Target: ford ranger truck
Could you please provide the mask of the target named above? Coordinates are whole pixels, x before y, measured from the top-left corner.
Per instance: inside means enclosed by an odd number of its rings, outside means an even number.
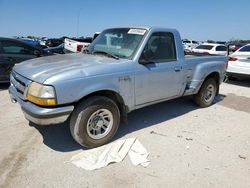
[[[59,124],[68,121],[73,138],[81,145],[88,148],[100,146],[110,141],[116,132],[121,121],[126,119],[128,113],[140,108],[171,99],[193,94],[195,103],[201,107],[207,107],[211,105],[219,90],[220,83],[223,81],[227,64],[227,57],[219,56],[195,57],[191,56],[185,57],[179,32],[174,29],[151,27],[122,27],[104,30],[89,47],[80,53],[72,54],[58,55],[29,60],[16,65],[13,69],[11,75],[11,83],[9,91],[12,102],[18,102],[27,120],[39,125]]]

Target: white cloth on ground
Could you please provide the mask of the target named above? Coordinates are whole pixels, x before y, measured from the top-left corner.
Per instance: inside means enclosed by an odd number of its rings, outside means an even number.
[[[88,150],[83,151],[76,155],[71,158],[70,162],[77,166],[82,168],[86,170],[93,170],[101,168],[106,166],[110,164],[111,163],[117,163],[122,161],[126,156],[128,154],[133,165],[138,166],[136,165],[141,165],[145,167],[149,165],[150,161],[147,158],[149,154],[148,153],[144,146],[140,143],[138,139],[134,138],[130,138],[123,140],[119,140],[109,144],[96,148]]]

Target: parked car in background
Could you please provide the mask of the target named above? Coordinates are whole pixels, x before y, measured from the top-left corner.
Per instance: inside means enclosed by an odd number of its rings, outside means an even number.
[[[38,40],[37,40],[26,38],[28,39],[22,38],[21,39],[17,39],[25,43],[34,47],[42,49],[47,48],[47,46],[43,45],[42,46]]]
[[[199,42],[191,40],[184,39],[183,41],[182,39],[182,43],[186,45],[188,48],[187,49],[191,51],[192,49],[196,48],[199,44]]]
[[[236,51],[242,47],[248,44],[249,43],[243,43],[237,42],[239,43],[228,43],[229,49],[231,52],[235,52]]]
[[[185,54],[190,54],[191,52],[190,48],[186,45],[187,44],[182,43],[183,49]]]
[[[227,47],[224,45],[213,43],[204,43],[198,46],[194,49],[192,51],[193,53],[197,53],[211,55],[227,55]]]
[[[236,51],[244,45],[239,44],[235,44],[237,45],[230,46],[232,52],[235,52]]]
[[[227,71],[227,76],[230,78],[249,77],[250,79],[250,44],[248,44],[240,48],[229,56],[229,59]]]
[[[95,32],[93,36],[93,37],[77,38],[65,38],[64,42],[64,46],[65,50],[64,51],[68,53],[73,52],[79,52],[81,51],[90,45],[92,42],[94,40],[99,36],[100,32]]]
[[[49,38],[43,37],[39,40],[39,44],[45,46],[46,46],[46,42],[48,39]]]
[[[64,43],[60,44],[60,45],[56,47],[52,47],[46,48],[44,50],[50,53],[59,54],[65,54],[64,45]]]
[[[15,64],[30,59],[43,56],[51,55],[51,53],[43,50],[16,39],[4,38],[0,38],[0,82],[9,82],[9,75],[12,68]]]
[[[34,46],[40,45],[39,41],[34,39],[26,38],[20,38],[19,40],[23,41],[23,42],[31,45]]]
[[[71,38],[66,38],[64,41],[64,47],[67,51],[74,52],[81,52],[82,49],[88,47],[92,41],[92,38],[90,37],[82,39],[73,38],[69,39]]]
[[[48,39],[45,43],[46,46],[49,47],[56,47],[63,43],[64,41],[64,39],[62,38],[57,38],[59,39],[54,38],[52,39]]]

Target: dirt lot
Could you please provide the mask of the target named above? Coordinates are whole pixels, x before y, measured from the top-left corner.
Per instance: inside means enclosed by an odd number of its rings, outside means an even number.
[[[78,153],[83,149],[71,138],[67,124],[45,127],[36,127],[29,125],[28,121],[24,119],[19,105],[10,103],[6,86],[1,85],[0,99],[0,187],[96,187],[213,187],[250,187],[250,81],[236,81],[223,85],[214,105],[205,109],[199,109],[194,105],[189,97],[162,103],[133,112],[129,116],[129,124],[122,124],[114,140],[124,138],[137,137],[150,153],[151,164],[146,168],[132,166],[128,158],[117,164],[112,164],[105,168],[94,171],[86,171],[66,162],[74,155]]]

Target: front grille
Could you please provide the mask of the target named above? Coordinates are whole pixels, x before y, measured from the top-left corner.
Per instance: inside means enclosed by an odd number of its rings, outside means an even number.
[[[20,75],[13,71],[12,71],[10,76],[10,80],[11,84],[16,90],[18,97],[22,99],[22,100],[26,100],[26,94],[28,86],[31,82],[31,81],[24,77]]]

